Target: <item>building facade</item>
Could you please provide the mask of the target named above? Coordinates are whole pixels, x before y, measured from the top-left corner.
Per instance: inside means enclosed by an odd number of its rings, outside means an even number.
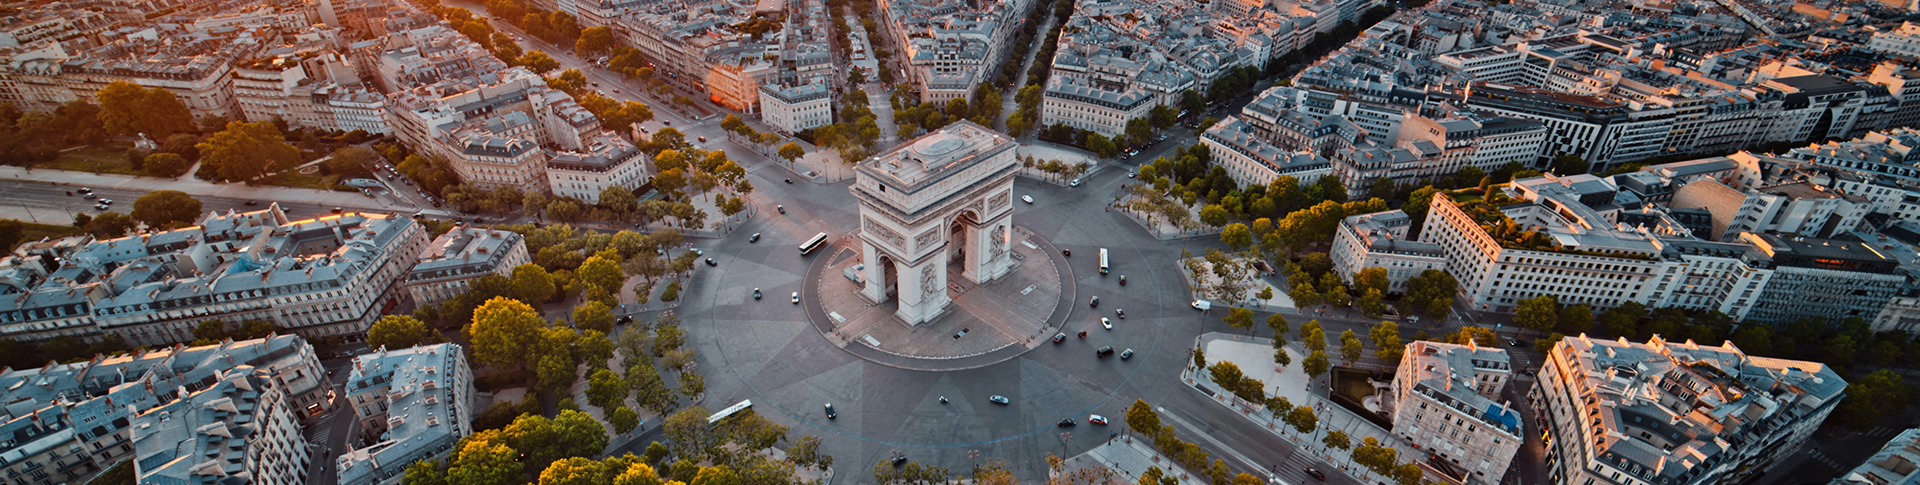
[[[1416,341],[1407,345],[1391,385],[1391,432],[1402,439],[1434,454],[1427,465],[1457,483],[1494,484],[1502,480],[1513,457],[1524,440],[1522,415],[1502,401],[1501,393],[1514,373],[1507,353],[1502,349],[1424,341]],[[1445,462],[1449,466],[1436,466],[1430,462]]]
[[[458,227],[436,238],[421,252],[418,260],[408,272],[404,285],[416,305],[428,305],[440,303],[468,291],[470,280],[489,274],[510,277],[513,269],[531,262],[523,236],[514,232],[473,227]]]

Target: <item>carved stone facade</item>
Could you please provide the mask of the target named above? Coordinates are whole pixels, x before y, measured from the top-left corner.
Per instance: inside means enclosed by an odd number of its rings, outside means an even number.
[[[1006,135],[963,121],[930,133],[865,162],[857,168],[857,181],[850,190],[859,202],[862,219],[861,243],[866,285],[862,292],[871,301],[882,302],[897,298],[900,306],[895,315],[910,325],[923,324],[941,315],[951,301],[947,282],[950,272],[978,284],[1002,277],[1010,270],[1011,189],[1018,162],[1014,155],[1015,142]],[[911,247],[903,234],[913,235]]]

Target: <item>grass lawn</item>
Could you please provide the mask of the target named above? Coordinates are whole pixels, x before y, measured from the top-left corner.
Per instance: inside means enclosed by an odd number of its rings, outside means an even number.
[[[21,241],[37,241],[43,238],[57,238],[84,233],[84,229],[66,225],[41,224],[23,221],[24,227],[22,233]]]
[[[289,170],[274,176],[258,181],[258,185],[267,185],[298,188],[307,188],[321,190],[329,190],[335,185],[337,177],[329,175],[325,176],[314,174],[302,174],[295,170]]]
[[[64,153],[53,161],[35,165],[35,168],[41,168],[99,173],[142,175],[142,172],[133,168],[126,158],[126,153],[131,147],[117,144],[104,147],[91,147]]]

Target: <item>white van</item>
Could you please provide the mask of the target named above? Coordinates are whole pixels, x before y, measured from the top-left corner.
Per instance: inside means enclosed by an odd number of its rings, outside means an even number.
[[[1192,308],[1202,310],[1210,310],[1211,306],[1211,302],[1204,300],[1195,300],[1190,304]]]

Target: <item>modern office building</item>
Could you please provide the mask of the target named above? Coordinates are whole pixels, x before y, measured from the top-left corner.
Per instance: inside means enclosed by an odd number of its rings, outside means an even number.
[[[1853,317],[1874,321],[1886,305],[1909,280],[1897,261],[1884,255],[1869,244],[1851,239],[1822,239],[1772,234],[1740,234],[1741,241],[1758,248],[1770,258],[1773,275],[1756,297],[1756,304],[1747,318],[1755,321],[1786,323],[1799,318],[1815,318],[1831,322]]]

